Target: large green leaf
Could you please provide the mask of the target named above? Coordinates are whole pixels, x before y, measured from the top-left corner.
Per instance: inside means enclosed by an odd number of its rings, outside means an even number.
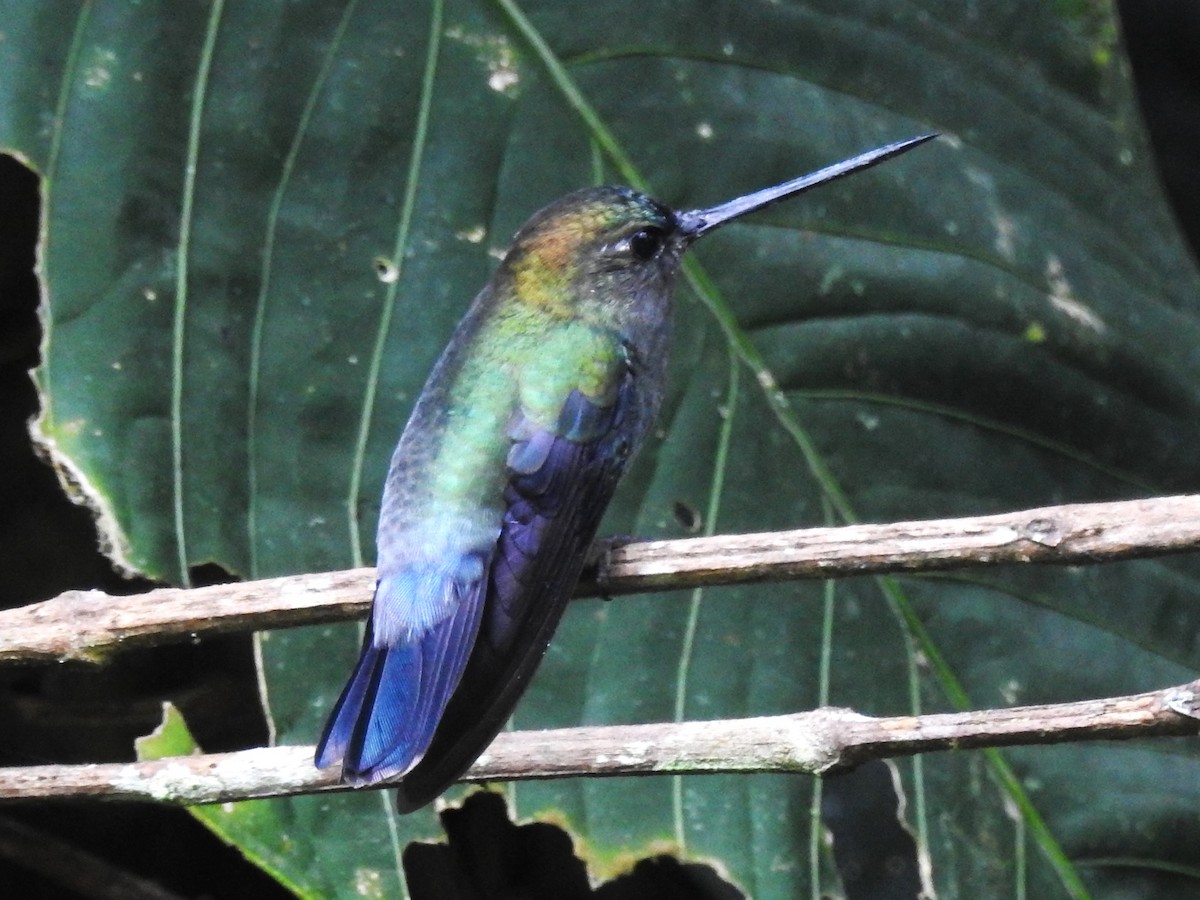
[[[1158,194],[1107,4],[1024,0],[1000,7],[941,2],[582,4],[463,0],[417,6],[369,0],[236,3],[0,3],[0,138],[46,176],[44,413],[38,426],[107,517],[117,549],[139,570],[176,581],[207,560],[249,577],[342,567],[369,559],[377,499],[392,445],[429,366],[515,228],[549,198],[595,180],[634,180],[679,206],[713,203],[896,138],[938,129],[942,142],[729,229],[702,246],[679,308],[674,377],[660,434],[644,452],[608,519],[612,531],[658,536],[682,533],[678,504],[705,513],[703,527],[729,532],[822,523],[834,512],[875,520],[951,515],[1197,487],[1200,285]],[[1195,563],[1173,559],[1092,569],[994,571],[986,577],[756,587],[575,604],[515,719],[517,727],[723,717],[804,709],[825,700],[874,713],[1073,699],[1183,682],[1200,662]],[[936,756],[899,766],[908,816],[928,856],[938,897],[1176,896],[1198,885],[1200,757],[1193,741]],[[819,839],[810,778],[715,777],[529,783],[507,788],[516,814],[549,816],[573,828],[597,874],[664,846],[717,864],[757,898],[803,896],[832,877],[809,872]],[[402,844],[439,833],[432,812],[396,819],[384,794],[369,793],[210,810],[204,816],[299,891],[318,897],[392,892]],[[352,625],[266,635],[263,656],[270,708],[281,742],[311,742],[353,660],[358,635]],[[755,368],[732,393],[730,353]]]

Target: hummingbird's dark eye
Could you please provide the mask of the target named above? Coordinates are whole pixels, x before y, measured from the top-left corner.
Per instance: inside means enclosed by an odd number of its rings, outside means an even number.
[[[648,261],[654,257],[662,247],[665,237],[664,231],[656,227],[646,227],[632,234],[629,239],[629,246],[632,253],[635,257],[643,261]]]

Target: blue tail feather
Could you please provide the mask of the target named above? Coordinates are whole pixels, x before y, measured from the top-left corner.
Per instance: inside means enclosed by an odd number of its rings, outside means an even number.
[[[324,768],[345,758],[353,731],[353,727],[364,704],[377,667],[382,664],[385,651],[372,647],[372,630],[368,621],[366,639],[355,668],[330,717],[317,747],[315,762],[317,767]]]
[[[357,665],[330,718],[316,751],[316,766],[323,767],[342,761],[342,780],[351,784],[369,784],[403,774],[418,762],[431,740],[436,726],[460,678],[478,629],[483,605],[484,582],[451,585],[457,602],[451,615],[409,639],[394,639],[389,643],[377,644],[372,616],[368,621],[363,648]],[[390,586],[381,581],[376,595],[385,594]]]

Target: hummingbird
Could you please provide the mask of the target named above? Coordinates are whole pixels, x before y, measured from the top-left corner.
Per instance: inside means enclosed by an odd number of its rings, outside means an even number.
[[[569,194],[539,211],[518,231],[509,250],[456,329],[412,409],[387,472],[377,531],[377,583],[360,656],[320,738],[314,762],[322,768],[341,762],[341,781],[357,787],[395,778],[400,812],[411,812],[431,802],[468,769],[502,728],[539,664],[578,580],[605,509],[659,411],[665,382],[671,329],[672,291],[684,252],[703,236],[752,212],[905,152],[937,136],[928,134],[872,150],[798,178],[707,208],[681,212],[628,187],[593,187]]]

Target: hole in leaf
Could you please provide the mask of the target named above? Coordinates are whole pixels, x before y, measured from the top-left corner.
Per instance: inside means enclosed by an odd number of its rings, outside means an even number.
[[[412,843],[404,850],[403,863],[411,900],[482,900],[495,897],[550,898],[573,900],[592,897],[584,864],[575,855],[571,839],[563,829],[542,822],[518,826],[509,819],[506,803],[500,794],[483,790],[468,797],[462,806],[440,813],[447,840],[445,844]]]
[[[380,256],[373,259],[373,266],[377,276],[381,282],[388,284],[393,283],[399,279],[399,270],[397,265],[391,260],[385,257]]]
[[[670,855],[659,855],[638,861],[631,872],[620,876],[596,889],[595,896],[598,900],[744,900],[744,894],[721,878],[713,868],[703,864],[682,862]]]
[[[241,580],[228,570],[213,561],[189,567],[189,577],[193,587],[203,587],[220,584],[229,584]]]
[[[584,863],[575,855],[572,837],[559,826],[541,822],[519,825],[511,822],[503,795],[482,790],[467,798],[461,806],[440,813],[448,841],[441,844],[412,843],[404,850],[403,865],[411,900],[621,900],[743,900],[744,894],[723,880],[710,866],[682,862],[665,854],[641,860],[628,872],[592,890]]]
[[[903,818],[904,809],[893,768],[885,761],[866,762],[851,772],[825,777],[822,793],[822,820],[832,836],[833,856],[847,900],[871,900],[875,898],[919,897],[922,888],[916,841]]]
[[[682,500],[676,500],[673,505],[673,514],[679,525],[688,532],[698,532],[703,524],[703,517],[700,511],[694,506]]]

